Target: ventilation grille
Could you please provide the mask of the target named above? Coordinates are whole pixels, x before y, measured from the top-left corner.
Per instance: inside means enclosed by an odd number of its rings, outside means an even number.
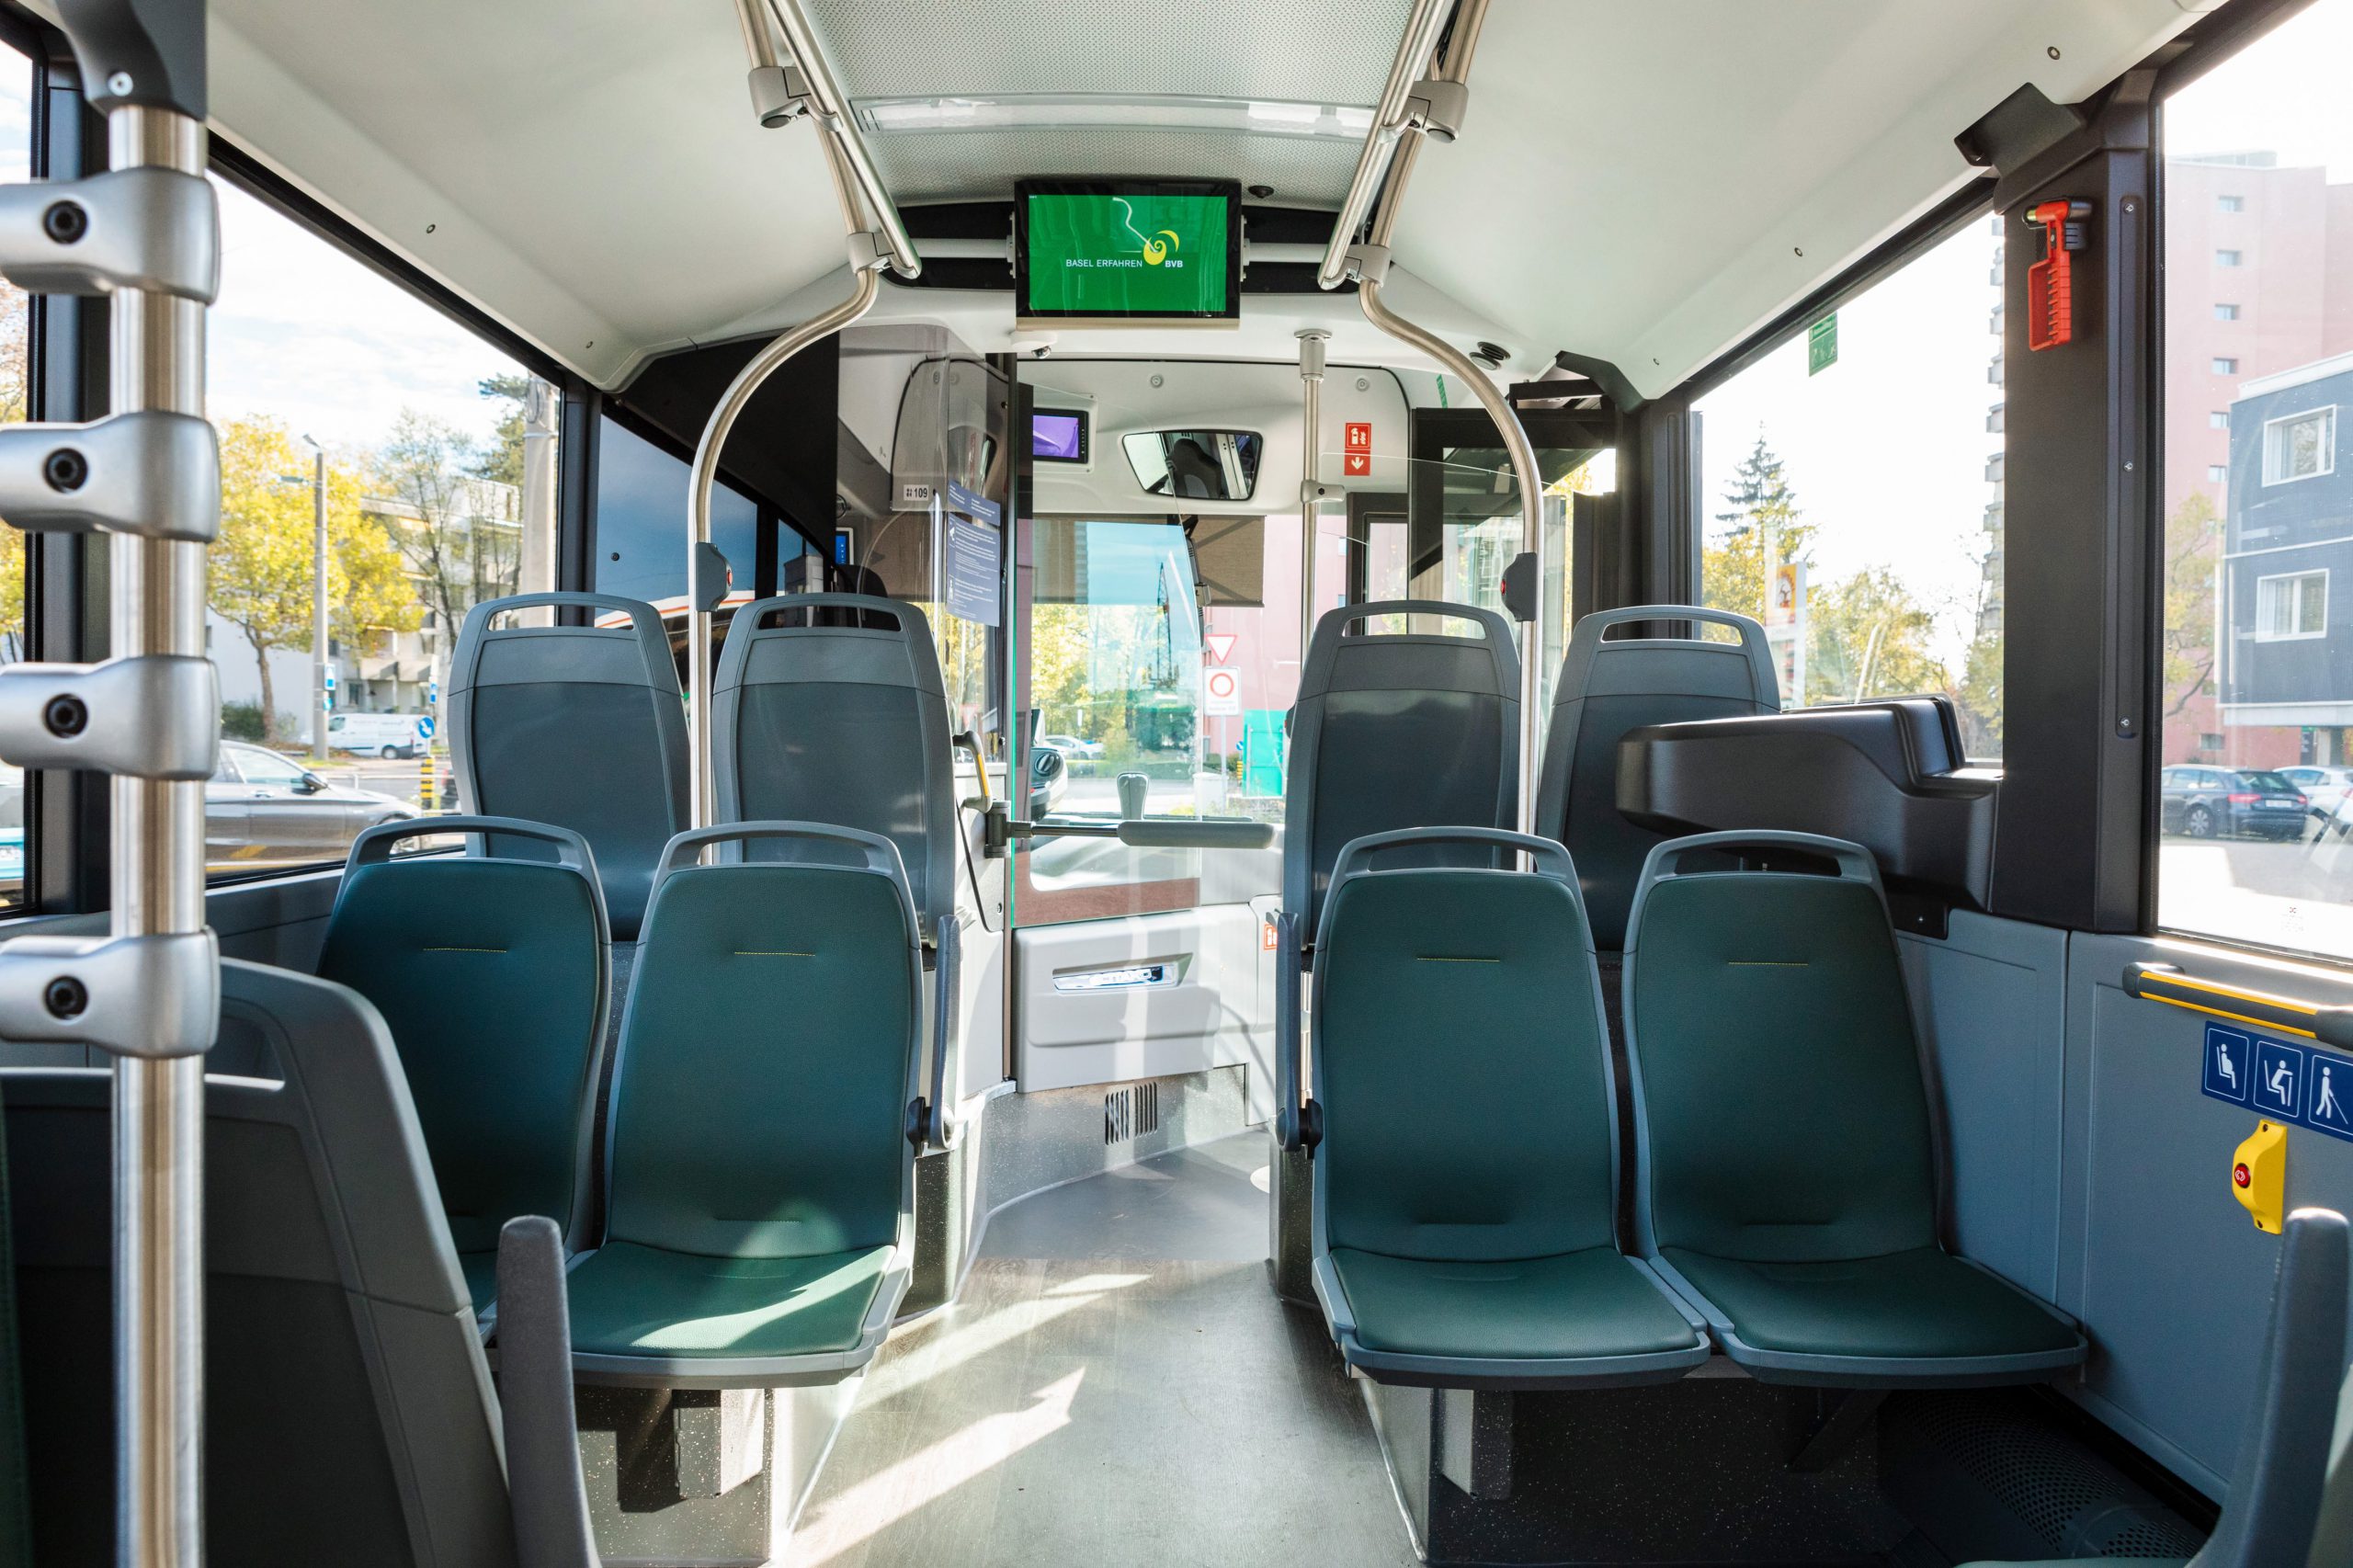
[[[1106,1093],[1104,1115],[1104,1144],[1114,1145],[1158,1131],[1161,1126],[1159,1084],[1146,1083]]]
[[[1995,1395],[1951,1394],[1910,1401],[1882,1426],[1887,1459],[1901,1463],[1904,1449],[1930,1449],[1968,1476],[2042,1541],[2052,1557],[2190,1557],[2204,1544],[2202,1536],[2101,1459],[2039,1422],[2024,1417],[2016,1405]]]

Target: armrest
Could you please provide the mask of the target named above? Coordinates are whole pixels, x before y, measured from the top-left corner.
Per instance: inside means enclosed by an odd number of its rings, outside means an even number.
[[[1277,915],[1278,975],[1278,1016],[1276,1023],[1276,1131],[1279,1146],[1288,1151],[1312,1149],[1320,1136],[1320,1119],[1304,1088],[1302,1005],[1303,991],[1303,962],[1297,914],[1286,912]]]
[[[936,935],[936,989],[928,1111],[924,1146],[937,1152],[951,1147],[955,1129],[954,1106],[961,1094],[960,931],[952,914],[938,919]]]
[[[526,1215],[508,1221],[501,1232],[497,1259],[497,1337],[501,1414],[517,1562],[521,1568],[595,1568],[597,1563],[577,1449],[564,1260],[560,1233],[551,1219]]]

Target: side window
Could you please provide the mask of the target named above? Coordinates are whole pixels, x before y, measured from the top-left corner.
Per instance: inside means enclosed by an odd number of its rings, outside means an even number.
[[[2331,216],[2353,202],[2353,111],[2334,68],[2353,47],[2353,0],[2318,0],[2171,96],[2163,109],[2164,369],[2162,761],[2199,765],[2206,795],[2190,809],[2167,806],[2158,854],[2157,920],[2166,928],[2353,960],[2353,807],[2325,770],[2353,763],[2353,481],[2341,411],[2353,401],[2353,314],[2313,304],[2353,292],[2353,236]]]
[[[2003,749],[2001,233],[1997,220],[1975,221],[1703,395],[1694,406],[1702,425],[1703,601],[1762,620],[1775,651],[1785,706],[1824,706],[1918,694],[1944,694],[1955,702],[1972,758],[1996,759]]]
[[[24,55],[0,43],[0,181],[21,182],[30,177],[32,64]],[[29,417],[29,300],[22,290],[0,279],[0,424],[20,422]],[[26,812],[27,777],[20,767],[0,767],[0,911],[20,907],[28,898],[29,838]],[[0,527],[0,663],[33,657],[28,612],[28,567],[26,536],[15,528]]]
[[[238,874],[341,860],[359,830],[422,810],[425,780],[439,781],[447,764],[345,752],[335,722],[346,713],[436,718],[459,624],[476,601],[553,584],[557,472],[554,389],[508,355],[244,188],[216,177],[225,256],[222,295],[209,320],[209,403],[223,454],[223,524],[209,562],[208,639],[221,679],[223,726],[245,781],[274,790],[209,792],[207,849],[215,874]],[[314,642],[314,612],[323,597],[328,609],[326,646]],[[276,790],[301,783],[308,764],[324,788]],[[317,564],[320,534],[327,540],[324,582]]]

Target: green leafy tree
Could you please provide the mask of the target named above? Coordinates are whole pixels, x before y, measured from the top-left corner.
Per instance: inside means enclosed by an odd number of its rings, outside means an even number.
[[[1766,610],[1768,564],[1809,563],[1816,527],[1802,520],[1781,461],[1760,434],[1751,452],[1742,460],[1726,490],[1727,509],[1715,515],[1721,527],[1717,540],[1703,550],[1702,576],[1705,604],[1763,619]]]
[[[1946,692],[1950,685],[1947,668],[1929,652],[1936,619],[1895,573],[1884,566],[1866,568],[1831,585],[1813,587],[1809,594],[1808,697],[1811,701],[1859,701],[1874,697]]]
[[[2166,520],[2165,533],[2163,665],[2165,718],[2180,714],[2198,695],[2212,692],[2217,659],[2215,642],[2217,568],[2222,546],[2221,520],[2211,500],[2202,493],[2192,493]]]
[[[222,475],[222,529],[210,552],[209,607],[242,632],[256,658],[260,684],[259,716],[264,739],[275,739],[277,715],[269,655],[275,650],[312,652],[315,586],[315,515],[313,485],[287,480],[311,472],[312,460],[280,424],[262,419],[232,420],[219,426]],[[354,642],[367,630],[414,631],[420,622],[419,607],[400,557],[382,526],[361,513],[362,478],[353,468],[330,461],[327,472],[328,582],[331,637]]]
[[[482,397],[506,402],[491,441],[477,453],[471,470],[479,478],[520,488],[524,479],[525,402],[531,380],[527,374],[514,373],[482,379],[477,385]]]
[[[412,410],[403,410],[378,455],[375,478],[378,494],[394,503],[400,515],[390,524],[391,535],[437,624],[453,631],[474,603],[514,591],[518,568],[519,531],[513,519],[479,516],[488,495],[479,471],[485,461],[482,449],[454,426]]]
[[[0,280],[0,424],[22,422],[28,417],[28,301],[26,292]],[[17,528],[0,526],[0,660],[14,661],[28,656],[27,609],[28,597],[27,547],[24,534]]]

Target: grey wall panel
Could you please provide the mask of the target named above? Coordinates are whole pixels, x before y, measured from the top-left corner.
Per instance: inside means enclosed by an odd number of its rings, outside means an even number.
[[[2193,1483],[2219,1498],[2233,1460],[2261,1348],[2279,1240],[2255,1229],[2230,1192],[2232,1151],[2255,1128],[2256,1116],[2200,1094],[2203,1016],[2125,995],[2120,981],[2134,959],[2174,962],[2200,977],[2335,1003],[2353,1001],[2353,980],[2219,949],[2147,938],[2075,935],[2069,951],[2061,1303],[2088,1323],[2095,1353],[2077,1397],[2097,1414]],[[2353,1145],[2301,1129],[2290,1131],[2289,1201],[2353,1211]]]
[[[2067,935],[2051,928],[1956,911],[1946,940],[1904,937],[1899,942],[1914,1006],[1944,1110],[1943,1152],[1949,1170],[1947,1231],[1959,1250],[2047,1300],[2058,1300],[2060,1179]]]

